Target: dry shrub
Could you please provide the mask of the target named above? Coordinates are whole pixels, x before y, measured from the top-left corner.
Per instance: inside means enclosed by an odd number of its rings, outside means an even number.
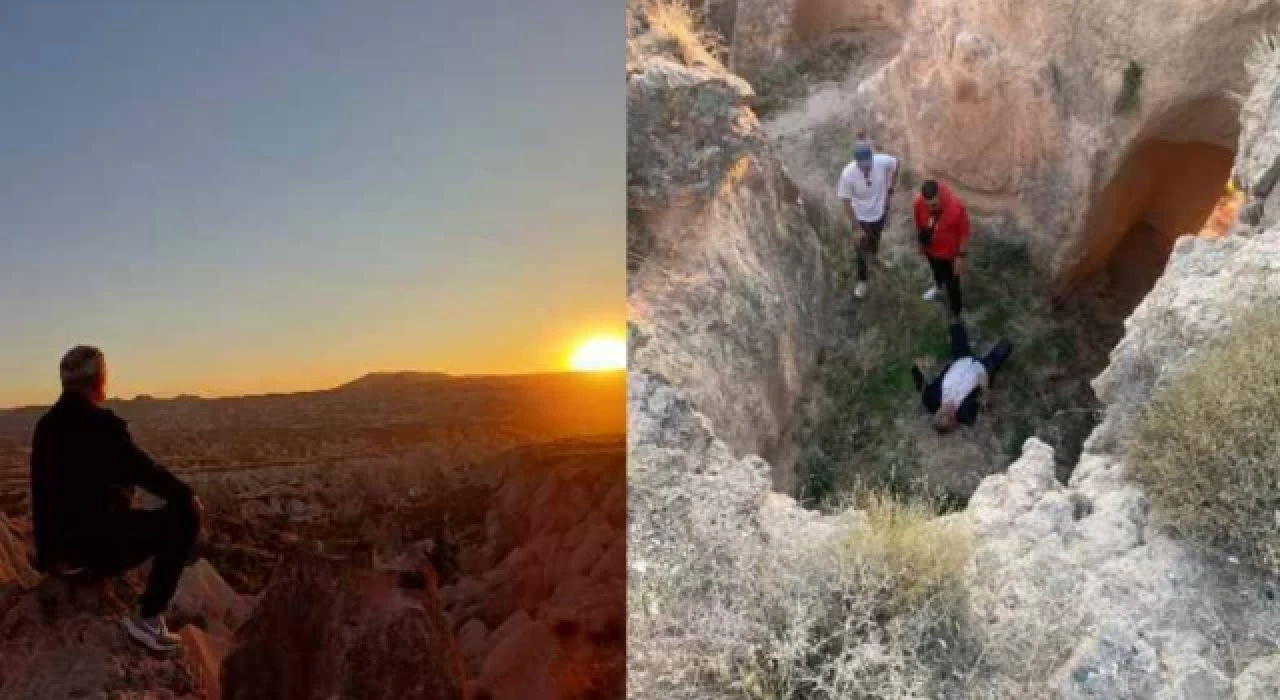
[[[919,501],[905,503],[886,495],[877,495],[866,501],[866,524],[839,537],[827,547],[812,550],[775,571],[776,583],[764,595],[762,607],[773,621],[748,685],[759,698],[923,698],[940,696],[940,685],[955,671],[972,663],[965,621],[966,593],[963,574],[971,552],[966,531],[957,521],[934,517],[934,503]]]
[[[1280,64],[1280,35],[1273,33],[1265,33],[1256,39],[1245,59],[1246,70],[1252,82],[1258,81],[1268,69]]]
[[[933,503],[901,503],[886,495],[870,499],[860,524],[854,516],[843,520],[844,528],[822,538],[799,532],[794,540],[763,543],[752,537],[727,537],[708,552],[689,552],[689,564],[674,570],[671,585],[633,591],[628,606],[648,608],[663,624],[648,628],[654,618],[632,615],[645,629],[630,629],[629,655],[665,677],[666,687],[634,687],[634,697],[667,697],[789,699],[936,698],[940,681],[973,661],[964,623],[966,600],[963,575],[970,551],[967,532],[959,521],[933,517]],[[731,576],[715,575],[711,568],[698,565],[701,558],[730,556],[737,565]],[[706,580],[689,580],[700,572]]]
[[[1280,573],[1280,420],[1280,367],[1274,351],[1280,341],[1280,308],[1268,306],[1243,315],[1217,345],[1192,358],[1183,373],[1156,394],[1143,416],[1128,449],[1128,460],[1138,479],[1144,484],[1160,514],[1196,544],[1233,553],[1273,574]]]
[[[648,31],[644,39],[655,51],[676,56],[687,65],[723,68],[718,56],[719,41],[717,36],[703,27],[700,16],[683,0],[651,0],[644,5],[643,15]]]

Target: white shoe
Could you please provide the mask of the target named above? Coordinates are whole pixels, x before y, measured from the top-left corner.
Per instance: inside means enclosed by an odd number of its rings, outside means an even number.
[[[855,288],[854,293],[855,297],[861,299],[866,297],[867,291],[867,284],[864,282],[858,282]]]
[[[123,617],[120,621],[131,639],[154,652],[161,653],[170,653],[178,649],[182,639],[169,631],[163,617],[159,616],[148,619],[135,614],[131,614]]]
[[[940,290],[936,287],[932,287],[921,296],[926,301],[933,301],[937,299]]]

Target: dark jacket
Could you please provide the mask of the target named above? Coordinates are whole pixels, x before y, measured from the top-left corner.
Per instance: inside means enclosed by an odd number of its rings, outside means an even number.
[[[935,378],[926,384],[924,377],[918,367],[912,366],[912,372],[917,391],[922,391],[922,402],[927,410],[932,414],[937,412],[941,404],[941,393],[943,381],[954,362],[952,359]],[[965,398],[957,409],[956,417],[959,422],[968,426],[974,426],[980,410],[980,398],[982,391],[982,387],[975,387]]]
[[[140,487],[167,501],[191,500],[193,491],[150,458],[134,444],[125,421],[76,392],[66,392],[38,422],[34,433],[31,460],[32,509],[37,569],[48,572],[57,563],[77,564],[84,554],[102,545],[104,533],[112,531],[114,519],[130,508],[134,487]]]

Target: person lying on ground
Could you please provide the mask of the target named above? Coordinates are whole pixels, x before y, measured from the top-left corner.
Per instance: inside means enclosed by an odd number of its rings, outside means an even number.
[[[167,653],[177,649],[181,639],[168,630],[164,615],[199,535],[203,506],[191,488],[155,462],[134,444],[125,421],[102,405],[106,399],[107,369],[103,353],[94,347],[79,346],[68,351],[59,364],[63,394],[35,426],[31,456],[31,493],[37,569],[55,577],[93,582],[116,577],[149,561],[153,564],[136,612],[124,616],[121,622],[131,639],[153,651]],[[132,509],[132,497],[137,486],[166,501],[158,510]]]
[[[854,227],[855,257],[857,281],[854,297],[861,298],[866,296],[869,271],[869,263],[873,263],[878,252],[881,236],[888,217],[889,202],[894,192],[899,164],[895,157],[886,153],[876,153],[864,134],[860,134],[854,150],[854,160],[844,168],[838,181],[837,196],[843,201]]]
[[[1012,344],[1002,339],[982,358],[974,357],[963,322],[956,321],[949,325],[949,337],[952,359],[933,380],[926,382],[919,358],[913,363],[912,372],[916,390],[920,392],[923,405],[934,416],[933,425],[938,432],[945,434],[951,432],[959,422],[969,426],[974,425],[988,393],[991,379],[1012,352]]]
[[[963,308],[960,280],[964,273],[964,265],[970,234],[970,222],[964,203],[944,184],[931,179],[924,181],[914,200],[913,211],[921,253],[926,259],[933,274],[934,284],[923,296],[925,300],[933,301],[942,290],[946,291],[950,311],[953,319],[959,318]]]

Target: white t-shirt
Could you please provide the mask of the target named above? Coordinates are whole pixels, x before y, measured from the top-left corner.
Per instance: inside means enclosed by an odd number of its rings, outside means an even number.
[[[966,357],[955,361],[948,370],[943,380],[941,391],[941,403],[952,403],[958,407],[974,388],[978,386],[982,378],[986,376],[985,367],[976,359],[972,357]]]
[[[884,217],[888,197],[887,193],[890,182],[890,175],[897,167],[896,157],[882,153],[874,153],[870,170],[870,183],[855,161],[851,162],[843,169],[838,185],[837,194],[840,199],[852,201],[857,219],[864,222],[876,222]]]

